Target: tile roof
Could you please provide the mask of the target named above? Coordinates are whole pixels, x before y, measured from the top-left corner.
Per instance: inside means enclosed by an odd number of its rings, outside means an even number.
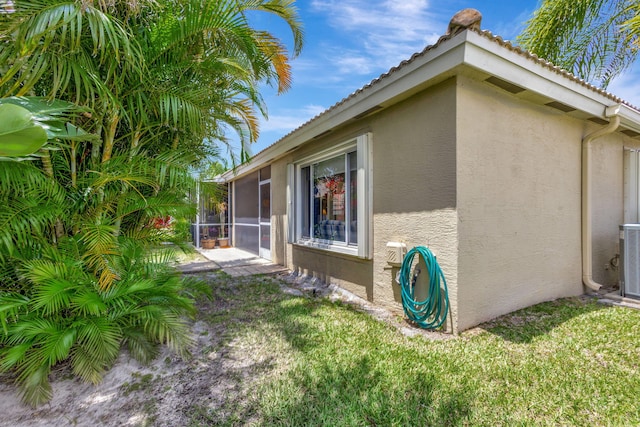
[[[477,30],[468,28],[462,31],[471,31],[503,47],[556,73],[561,76],[581,85],[582,86],[617,103],[623,104],[638,111],[639,109],[621,98],[586,81],[577,77],[568,71],[523,49],[500,36],[494,35],[489,30]],[[444,42],[453,38],[461,32],[441,36],[435,44],[426,46],[422,51],[414,53],[409,59],[404,60],[398,64],[360,88],[283,136],[275,142],[259,152],[257,155],[267,150],[311,123],[339,107],[398,71],[422,57],[429,52],[437,48]]]

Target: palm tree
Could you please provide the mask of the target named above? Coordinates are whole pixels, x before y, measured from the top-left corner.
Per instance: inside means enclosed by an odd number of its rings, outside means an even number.
[[[152,205],[150,197],[159,197],[164,182],[154,182],[147,172],[155,166],[141,164],[144,159],[172,159],[170,152],[189,153],[200,159],[213,152],[208,141],[224,141],[224,126],[235,128],[247,143],[255,140],[258,132],[256,110],[265,112],[257,87],[263,81],[277,84],[279,92],[290,86],[291,75],[286,48],[270,33],[253,29],[249,24],[248,14],[259,12],[274,14],[289,24],[294,36],[294,56],[302,47],[302,33],[293,0],[183,0],[156,2],[152,0],[96,2],[82,2],[71,0],[14,0],[12,9],[0,15],[0,92],[9,95],[34,94],[74,101],[88,110],[75,122],[99,137],[91,141],[68,140],[53,152],[46,150],[40,154],[41,166],[48,176],[83,194],[87,203],[95,193],[91,214],[100,223],[111,220],[114,236],[120,235],[122,222],[133,221],[123,206],[141,194],[144,204]],[[78,226],[59,217],[53,240],[73,232]],[[163,203],[167,214],[175,214],[178,203]]]
[[[257,88],[258,83],[264,81],[277,84],[279,92],[290,87],[291,77],[286,47],[270,33],[253,29],[249,24],[248,14],[255,12],[274,14],[290,25],[294,38],[294,56],[302,48],[302,32],[293,0],[192,0],[157,2],[146,0],[135,2],[79,2],[71,0],[44,0],[32,1],[14,0],[14,11],[0,18],[0,65],[0,92],[3,96],[34,94],[70,100],[93,109],[94,131],[101,136],[101,143],[94,148],[94,155],[104,163],[112,157],[114,148],[136,149],[142,133],[161,126],[164,138],[172,146],[184,136],[179,131],[187,127],[200,145],[205,137],[220,138],[222,125],[229,125],[238,131],[247,143],[257,139],[257,122],[254,110],[264,111]]]
[[[518,38],[521,45],[526,49],[566,69],[576,75],[605,89],[613,78],[625,71],[637,59],[640,39],[640,0],[544,0],[531,19],[527,22],[527,26]]]
[[[32,162],[0,161],[0,324],[0,370],[15,370],[24,400],[34,405],[50,399],[47,376],[52,366],[67,358],[80,378],[96,382],[113,361],[115,353],[126,343],[134,356],[144,361],[154,354],[156,344],[167,343],[184,353],[188,345],[182,319],[193,307],[186,282],[167,269],[168,255],[159,260],[149,258],[149,250],[174,237],[154,227],[154,217],[191,217],[196,208],[184,199],[188,189],[194,187],[190,167],[212,151],[211,142],[223,139],[226,125],[238,131],[247,143],[257,138],[257,113],[265,111],[257,86],[262,82],[273,83],[281,92],[289,88],[291,77],[287,49],[273,34],[255,29],[249,24],[251,13],[270,13],[284,20],[294,33],[294,56],[301,49],[302,33],[293,0],[114,0],[103,2],[68,0],[13,0],[13,9],[0,11],[0,95],[35,95],[73,102],[82,107],[81,113],[70,118],[76,126],[97,135],[92,140],[84,135],[51,139]]]

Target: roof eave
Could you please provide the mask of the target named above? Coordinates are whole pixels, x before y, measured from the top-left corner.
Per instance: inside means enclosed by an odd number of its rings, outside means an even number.
[[[536,93],[590,115],[605,118],[605,108],[623,102],[620,98],[597,88],[582,80],[577,78],[561,68],[554,65],[516,47],[498,37],[469,31],[466,64],[480,70],[514,84],[523,86],[522,82],[526,82],[525,90]],[[496,44],[501,45],[504,49],[496,49]]]
[[[522,87],[527,91],[564,105],[584,115],[608,119],[607,108],[618,106],[621,116],[622,126],[640,132],[640,112],[613,95],[597,88],[575,77],[566,71],[536,57],[487,32],[477,32],[473,30],[466,30],[454,36],[442,38],[434,45],[427,48],[355,92],[298,128],[258,154],[247,163],[220,176],[226,180],[235,179],[284,156],[301,145],[337,129],[360,115],[378,107],[387,108],[430,86],[457,74],[466,67]]]
[[[616,104],[608,107],[605,111],[605,116],[607,117],[620,116],[620,126],[638,133],[640,133],[640,113],[638,110],[634,109],[627,105],[623,104]]]

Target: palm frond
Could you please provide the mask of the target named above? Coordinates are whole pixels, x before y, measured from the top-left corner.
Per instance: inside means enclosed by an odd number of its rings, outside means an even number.
[[[125,328],[124,333],[125,339],[124,341],[132,357],[133,357],[141,363],[146,364],[151,362],[158,354],[158,343],[147,335],[141,328],[136,327]]]
[[[8,334],[8,323],[15,323],[18,319],[20,314],[24,313],[28,310],[29,298],[23,295],[15,293],[2,293],[0,296],[0,323],[5,336]]]
[[[46,318],[33,314],[26,316],[25,321],[20,321],[10,326],[9,335],[6,342],[11,345],[29,342],[36,342],[46,337],[55,332],[57,327],[56,324],[55,319]]]
[[[107,224],[86,224],[82,231],[81,240],[85,246],[86,250],[83,257],[88,268],[98,274],[98,281],[100,288],[105,289],[111,287],[117,277],[111,268],[110,256],[117,254],[117,239],[115,235],[115,227]]]
[[[299,12],[294,0],[250,0],[243,2],[243,6],[248,10],[254,10],[272,13],[286,22],[292,33],[294,41],[293,55],[297,56],[302,50],[304,42],[304,31],[302,22],[300,18]]]
[[[200,37],[207,34],[234,33],[241,37],[245,34],[247,27],[245,18],[239,14],[235,6],[237,2],[223,1],[211,1],[189,0],[181,4],[176,3],[174,7],[179,8],[180,12],[176,10],[172,13],[164,15],[164,19],[157,22],[150,30],[149,38],[151,42],[150,46],[153,50],[148,59],[151,64],[178,46],[182,52],[185,41],[190,41],[194,37]],[[182,19],[176,19],[176,16],[182,16]]]
[[[76,346],[72,349],[70,359],[73,373],[78,377],[84,381],[96,385],[102,381],[104,374],[111,365],[110,364],[106,364],[102,357],[96,357],[95,352],[86,350],[90,347],[84,346]]]
[[[61,205],[43,204],[39,203],[42,199],[37,192],[29,192],[26,198],[17,197],[13,197],[9,200],[2,201],[6,203],[4,210],[0,210],[0,252],[11,254],[19,247],[23,247],[29,244],[31,239],[47,236],[48,229],[62,211]]]
[[[175,128],[182,126],[186,126],[194,128],[201,128],[201,123],[205,117],[204,112],[200,110],[199,105],[194,104],[190,100],[183,97],[178,93],[165,93],[160,98],[158,102],[158,107],[161,124],[169,125]]]
[[[41,310],[43,316],[48,316],[61,311],[70,308],[71,299],[74,290],[72,284],[63,279],[51,278],[44,283],[39,285],[32,299],[32,305],[34,309]]]
[[[9,346],[1,349],[0,354],[0,372],[6,372],[18,366],[23,362],[28,351],[32,347],[32,343],[28,342],[24,343],[20,343]]]
[[[48,377],[51,369],[45,365],[40,366],[35,366],[28,370],[24,370],[18,378],[18,382],[21,389],[21,398],[23,402],[35,407],[36,407],[51,400],[53,392]],[[35,355],[34,360],[39,360],[40,358]]]
[[[79,316],[84,317],[94,316],[99,317],[107,314],[108,307],[104,302],[98,293],[92,289],[86,288],[77,291],[70,299],[70,306]]]
[[[193,340],[189,331],[189,326],[183,317],[174,314],[167,311],[156,305],[149,305],[140,308],[139,317],[143,320],[144,330],[153,340],[167,345],[182,357],[187,358],[190,356],[189,349],[193,344]]]
[[[12,47],[6,46],[5,50],[12,50],[6,56],[17,58],[4,75],[0,77],[0,87],[6,86],[10,81],[14,82],[10,92],[20,88],[16,94],[26,94],[37,84],[39,79],[52,68],[60,70],[60,62],[53,59],[74,58],[74,61],[68,61],[66,65],[71,65],[78,60],[75,54],[84,50],[97,59],[99,64],[111,61],[118,63],[125,57],[128,63],[135,63],[140,56],[136,46],[131,41],[131,36],[120,22],[92,5],[68,1],[45,0],[35,1],[14,0],[15,12],[8,16],[0,30],[0,34],[4,34],[12,39]],[[55,79],[54,89],[65,90],[65,83],[78,84],[62,72],[61,79]],[[80,92],[79,88],[76,84],[76,92]]]
[[[630,6],[629,2],[613,0],[545,0],[527,23],[527,27],[518,38],[523,47],[586,80],[605,88],[613,78],[623,72],[638,57],[638,32],[633,32],[633,22],[637,17],[638,5]]]
[[[77,331],[74,327],[69,328],[63,327],[59,323],[59,328],[49,335],[42,341],[41,348],[43,353],[47,355],[47,361],[50,367],[51,367],[64,360],[68,357],[71,349],[76,340]]]
[[[114,167],[110,167],[114,171],[105,171],[95,174],[95,176],[92,180],[92,187],[93,191],[107,186],[107,185],[115,183],[120,184],[124,184],[129,187],[134,188],[136,184],[140,184],[155,188],[159,184],[152,178],[154,177],[145,174],[137,173],[126,170],[119,170]]]
[[[283,93],[290,89],[292,81],[291,66],[288,60],[288,52],[286,46],[281,43],[278,38],[265,31],[255,31],[255,37],[258,41],[258,45],[263,54],[257,58],[263,58],[265,64],[258,68],[263,70],[263,74],[266,79],[267,83],[271,83],[272,79],[277,81],[278,93]]]
[[[78,344],[85,347],[91,351],[95,356],[102,355],[108,360],[113,359],[117,357],[122,335],[122,331],[111,322],[108,317],[87,317],[76,323],[78,330]]]

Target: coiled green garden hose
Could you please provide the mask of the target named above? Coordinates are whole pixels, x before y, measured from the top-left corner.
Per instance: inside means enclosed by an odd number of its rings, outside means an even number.
[[[399,275],[399,282],[401,289],[402,302],[404,311],[408,318],[422,328],[429,329],[435,329],[441,327],[446,318],[449,306],[448,291],[445,277],[434,255],[427,247],[419,246],[411,249],[404,258],[401,267]],[[414,296],[415,290],[415,283],[419,270],[411,278],[411,270],[414,257],[417,253],[424,259],[429,275],[429,284],[427,298],[423,301],[416,301]]]

